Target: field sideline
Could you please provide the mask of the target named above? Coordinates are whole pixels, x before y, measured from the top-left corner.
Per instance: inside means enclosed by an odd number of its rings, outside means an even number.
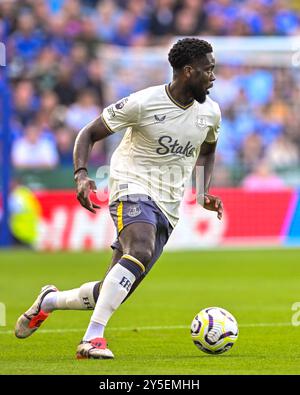
[[[300,300],[300,274],[299,249],[253,250],[233,250],[165,253],[144,282],[132,297],[119,309],[110,322],[106,332],[110,347],[116,356],[116,360],[104,361],[78,361],[74,358],[76,346],[85,330],[91,312],[55,312],[35,335],[25,340],[16,339],[12,332],[17,318],[33,301],[42,285],[52,283],[62,290],[76,287],[84,282],[95,280],[104,273],[110,257],[110,252],[62,253],[46,253],[26,251],[0,252],[0,302],[6,304],[6,327],[0,327],[0,374],[148,374],[300,374],[300,327],[292,326],[292,305]],[[189,333],[189,326],[195,314],[201,309],[210,306],[219,306],[229,310],[237,318],[241,334],[234,348],[224,355],[212,356],[200,352],[192,343]]]

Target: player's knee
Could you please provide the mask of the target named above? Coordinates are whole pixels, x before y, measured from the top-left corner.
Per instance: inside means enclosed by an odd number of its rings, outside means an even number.
[[[153,247],[150,243],[144,244],[146,243],[136,243],[128,252],[128,254],[134,257],[140,261],[146,268],[151,261],[152,261],[154,254],[154,244]]]

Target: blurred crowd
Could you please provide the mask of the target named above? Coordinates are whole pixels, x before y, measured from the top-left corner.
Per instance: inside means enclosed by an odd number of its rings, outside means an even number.
[[[173,35],[235,35],[239,36],[256,35],[300,35],[300,1],[266,0],[148,0],[0,0],[0,40],[6,43],[9,80],[12,87],[13,101],[12,128],[13,132],[12,163],[17,169],[50,168],[72,165],[72,150],[76,135],[83,126],[101,113],[103,107],[109,104],[112,98],[120,98],[127,95],[134,86],[114,82],[115,93],[111,94],[108,80],[119,81],[112,69],[109,76],[101,60],[101,48],[106,44],[140,48],[167,45]],[[249,67],[224,65],[217,68],[217,80],[211,96],[221,104],[223,119],[218,155],[216,185],[232,185],[233,179],[251,186],[248,176],[275,177],[274,171],[297,166],[299,162],[300,132],[300,114],[296,103],[300,103],[300,86],[299,75],[293,69],[257,69]],[[97,143],[92,153],[91,165],[98,166],[108,162],[111,147],[106,141]],[[166,69],[163,73],[154,73],[157,84],[166,82],[169,75]],[[152,81],[143,81],[141,85],[148,86]]]
[[[218,101],[222,110],[222,126],[218,146],[218,161],[219,169],[215,173],[218,178],[215,182],[219,185],[230,185],[233,178],[237,182],[247,175],[257,176],[258,181],[266,182],[269,176],[274,179],[275,173],[288,175],[298,168],[300,155],[300,114],[298,108],[300,97],[300,73],[298,69],[286,68],[260,69],[244,66],[222,66],[217,69],[217,79],[211,96]],[[293,182],[291,184],[300,182],[299,178]]]

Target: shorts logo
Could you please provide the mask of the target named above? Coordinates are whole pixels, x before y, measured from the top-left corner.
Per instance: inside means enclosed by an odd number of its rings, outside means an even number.
[[[142,211],[140,206],[137,203],[136,205],[130,206],[128,210],[128,213],[127,213],[129,217],[135,217],[141,214]]]

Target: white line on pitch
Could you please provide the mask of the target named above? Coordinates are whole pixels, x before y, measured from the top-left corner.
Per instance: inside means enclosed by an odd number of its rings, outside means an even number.
[[[185,329],[189,329],[189,326],[183,325],[175,325],[173,326],[151,326],[135,327],[137,328],[131,327],[124,327],[116,328],[118,327],[108,328],[108,331],[136,331],[151,330],[155,331],[160,330],[168,330]],[[239,326],[240,328],[271,327],[281,327],[292,326],[292,324],[287,322],[282,323],[263,323],[241,324]],[[65,328],[63,329],[43,329],[39,330],[39,333],[70,333],[85,332],[86,328],[81,329],[77,328]],[[10,335],[15,332],[12,330],[4,330],[0,331],[0,335]]]

